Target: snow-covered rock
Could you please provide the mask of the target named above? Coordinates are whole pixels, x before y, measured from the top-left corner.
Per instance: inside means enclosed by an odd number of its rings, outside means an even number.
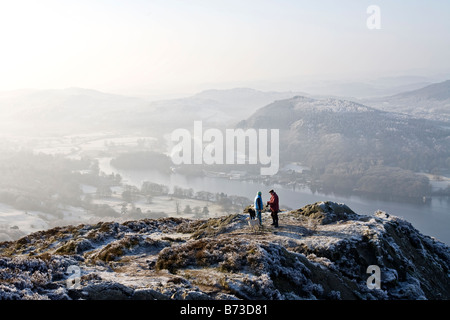
[[[263,229],[257,232],[250,229],[247,222],[247,214],[238,214],[205,220],[192,220],[176,218],[148,219],[123,223],[107,222],[90,225],[60,227],[31,234],[16,241],[0,243],[0,299],[140,299],[172,299],[195,300],[222,299],[450,299],[450,247],[419,232],[408,222],[392,215],[379,211],[370,216],[357,214],[344,204],[329,202],[319,202],[299,209],[279,214],[279,228],[272,228],[269,213],[263,213]],[[367,285],[378,275],[368,272],[369,267],[379,270],[379,288]]]

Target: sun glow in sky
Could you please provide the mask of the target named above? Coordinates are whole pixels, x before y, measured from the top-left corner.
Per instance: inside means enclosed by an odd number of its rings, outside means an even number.
[[[431,73],[450,69],[450,2],[438,0],[424,1],[395,1],[379,0],[371,1],[235,0],[127,0],[0,0],[0,91],[27,88],[43,89],[52,88],[81,87],[120,93],[169,92],[193,91],[222,84],[236,85],[250,83],[288,81],[305,77],[326,77],[383,76],[416,70]],[[368,5],[377,4],[381,10],[381,30],[369,30],[366,25]]]

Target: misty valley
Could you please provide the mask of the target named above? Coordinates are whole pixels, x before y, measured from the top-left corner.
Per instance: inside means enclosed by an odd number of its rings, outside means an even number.
[[[337,313],[353,314],[347,304],[333,303],[330,309],[304,300],[450,300],[450,1],[409,1],[407,6],[394,0],[368,4],[363,1],[176,1],[88,1],[20,0],[0,2],[0,304],[5,314],[17,313],[18,303],[3,300],[52,300],[52,306],[33,301],[29,315],[53,313],[59,300],[92,301],[87,314],[107,318],[108,311],[117,319],[119,310],[126,314],[151,312],[175,319],[191,315],[212,318],[238,314],[274,318],[292,315],[301,310]],[[399,311],[414,313],[423,303],[401,304]],[[110,300],[113,306],[105,308],[96,300]]]
[[[269,93],[248,89],[206,91],[195,96],[182,99],[151,102],[81,89],[68,89],[19,95],[14,104],[21,106],[2,119],[5,129],[18,122],[16,134],[6,130],[1,141],[0,171],[2,178],[0,182],[0,240],[15,240],[31,232],[61,225],[175,216],[198,219],[240,212],[251,203],[255,192],[275,187],[317,195],[346,199],[356,196],[362,199],[410,204],[422,206],[424,217],[436,201],[448,209],[450,192],[450,125],[445,121],[384,111],[348,100],[299,96],[295,93]],[[273,175],[260,175],[263,165],[249,156],[257,154],[251,144],[253,130],[279,129],[279,171]],[[214,150],[199,150],[190,133],[193,123],[202,124],[206,132],[241,132],[233,148],[244,146],[239,161],[217,159],[226,154],[228,143],[214,141]],[[185,161],[173,161],[171,132],[190,132],[184,144],[193,149],[182,155]],[[305,204],[291,199],[282,203],[285,209],[294,209]],[[228,192],[217,187],[227,184],[240,183],[243,187]],[[193,181],[197,178],[208,178],[216,187],[209,187]],[[198,155],[209,151],[210,161],[198,161]],[[24,112],[27,103],[43,106],[44,100],[47,105]],[[175,175],[184,179],[179,185],[171,179]],[[264,154],[267,158],[274,147],[269,145]],[[243,120],[236,107],[249,116]],[[12,101],[8,99],[0,102],[3,108]],[[223,117],[226,107],[234,111]],[[131,181],[128,174],[139,178]]]

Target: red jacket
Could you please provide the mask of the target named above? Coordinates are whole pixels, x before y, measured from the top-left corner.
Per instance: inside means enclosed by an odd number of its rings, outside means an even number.
[[[274,192],[273,192],[269,201],[267,202],[270,206],[271,211],[274,212],[278,213],[279,211],[279,202],[278,195]]]

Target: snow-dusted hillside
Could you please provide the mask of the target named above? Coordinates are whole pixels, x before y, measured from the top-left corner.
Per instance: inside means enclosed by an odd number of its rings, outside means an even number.
[[[392,96],[386,97],[368,99],[362,100],[362,102],[375,108],[391,112],[400,112],[420,118],[449,122],[450,120],[450,80],[438,83],[434,83],[422,88],[397,94]]]
[[[297,96],[292,99],[293,110],[301,112],[333,112],[337,113],[341,112],[376,112],[377,110],[371,108],[364,105],[353,102],[348,100],[336,99],[332,98],[322,99],[314,99],[302,96]]]
[[[413,176],[417,183],[396,183],[391,174],[399,174],[401,180],[413,172],[433,171],[444,172],[448,165],[446,160],[450,157],[449,138],[450,128],[434,121],[414,118],[410,116],[382,111],[350,101],[335,99],[315,99],[297,96],[293,98],[276,101],[260,109],[247,119],[240,122],[238,127],[243,129],[264,128],[279,129],[280,145],[280,158],[282,162],[299,162],[311,168],[322,189],[337,192],[380,194],[387,198],[393,195],[403,197],[421,199],[430,192],[428,182]],[[388,176],[381,188],[375,177]],[[421,186],[413,192],[406,192],[407,186]],[[385,185],[393,185],[393,190],[386,193]],[[377,170],[373,175],[369,170]]]
[[[372,216],[358,215],[345,205],[331,202],[320,202],[293,211],[280,213],[280,229],[270,226],[271,219],[268,213],[263,213],[264,230],[257,232],[250,230],[246,220],[248,214],[237,214],[205,220],[192,220],[177,218],[104,223],[56,228],[31,234],[17,241],[0,243],[0,298],[9,299],[263,299],[450,299],[450,247],[419,232],[408,222],[382,212],[377,212]],[[367,284],[370,275],[367,271],[368,266],[378,266],[380,270],[380,288],[369,288]]]

